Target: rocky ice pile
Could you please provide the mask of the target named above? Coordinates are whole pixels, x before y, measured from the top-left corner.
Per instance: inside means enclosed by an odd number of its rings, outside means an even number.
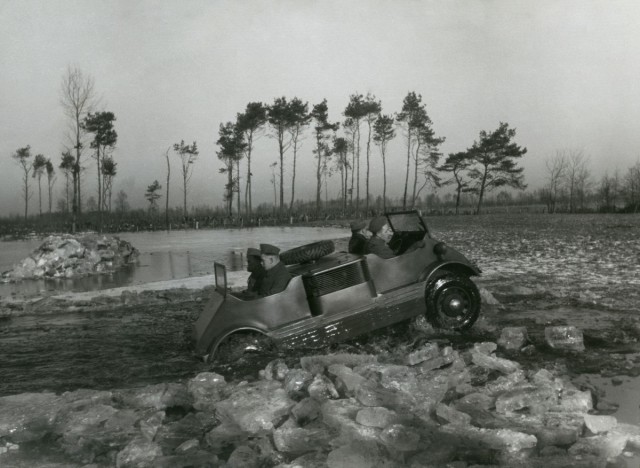
[[[495,355],[497,344],[485,341],[464,352],[430,342],[400,357],[347,354],[305,356],[290,368],[282,358],[270,362],[257,380],[228,383],[223,376],[212,372],[201,373],[184,383],[159,384],[136,389],[106,391],[80,390],[63,394],[37,393],[0,397],[0,465],[21,467],[34,443],[49,447],[41,457],[28,457],[28,467],[59,466],[176,467],[328,467],[333,468],[474,466],[545,467],[604,467],[633,455],[640,447],[640,427],[616,422],[616,418],[596,411],[591,391],[574,387],[569,380],[546,369],[524,371],[518,363]],[[517,330],[501,340],[512,345],[519,340]]]
[[[73,278],[87,275],[112,272],[125,264],[133,262],[138,257],[139,253],[130,243],[119,239],[120,238],[94,234],[87,234],[82,236],[62,235],[49,236],[31,255],[15,265],[13,269],[2,274],[3,281],[17,281],[25,279],[58,278]]]

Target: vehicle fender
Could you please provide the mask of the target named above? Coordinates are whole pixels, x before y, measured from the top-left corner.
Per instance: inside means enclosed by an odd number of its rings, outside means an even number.
[[[265,336],[269,337],[269,334],[264,330],[258,328],[248,327],[241,328],[236,328],[226,331],[220,335],[218,339],[214,342],[209,351],[207,355],[207,361],[210,362],[213,358],[219,346],[230,336],[236,333],[249,332],[259,333]]]
[[[449,271],[468,276],[477,276],[482,272],[475,265],[464,263],[457,261],[437,261],[427,265],[420,275],[419,281],[429,281],[437,272],[444,271]]]

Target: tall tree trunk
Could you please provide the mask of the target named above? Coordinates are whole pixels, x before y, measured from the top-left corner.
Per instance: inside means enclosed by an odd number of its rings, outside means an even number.
[[[24,181],[24,191],[25,205],[24,216],[26,222],[28,215],[28,202],[29,198],[28,181],[28,174],[25,174]]]
[[[245,192],[245,211],[249,219],[252,215],[252,179],[251,166],[252,144],[253,131],[248,133],[247,142],[247,174]]]
[[[52,184],[50,179],[49,178],[48,185],[48,196],[49,210],[49,214],[53,213],[52,212]]]
[[[167,164],[166,192],[165,209],[165,224],[167,231],[169,228],[169,211],[170,177],[170,167],[169,152],[170,148],[166,150],[165,156]],[[108,203],[111,204],[111,202]]]
[[[353,198],[354,196],[354,186],[356,170],[355,171],[356,165],[356,161],[355,138],[355,131],[352,141],[353,142],[352,149],[352,165],[351,174],[350,197],[350,204],[352,211],[354,208]]]
[[[69,210],[69,175],[67,171],[65,174],[65,196],[66,194],[65,201],[65,209],[68,214]]]
[[[356,164],[357,164],[356,187],[356,211],[359,211],[360,193],[360,126],[358,121],[358,125],[356,129],[357,133],[357,139],[356,143],[357,153],[357,159]]]
[[[75,120],[76,144],[75,143],[76,157],[73,170],[74,174],[74,194],[72,210],[73,216],[73,224],[74,230],[77,220],[77,216],[81,214],[80,186],[79,182],[80,174],[80,160],[81,154],[80,150],[81,146],[80,137],[80,115],[76,111]]]
[[[416,198],[417,182],[418,178],[419,158],[419,152],[421,144],[419,140],[416,145],[414,161],[414,176],[412,196],[412,208],[415,208]]]
[[[187,215],[187,173],[183,165],[183,215],[186,219]]]
[[[81,169],[82,168],[78,167],[77,188],[77,209],[79,217],[82,213],[82,209],[81,184],[81,176],[80,178]]]
[[[486,181],[488,169],[488,166],[484,165],[484,172],[483,177],[481,183],[479,195],[478,202],[475,214],[479,216],[482,204]]]
[[[385,150],[383,147],[382,151],[383,173],[383,211],[387,212],[386,211],[386,187],[387,183],[386,176],[386,165]]]
[[[409,127],[407,138],[407,158],[406,171],[404,188],[403,201],[403,210],[406,210],[407,195],[410,166],[411,150],[411,141],[412,137],[411,133],[411,129]]]
[[[42,216],[42,212],[41,187],[41,177],[42,176],[38,175],[38,182],[39,208],[39,213],[40,217]]]
[[[236,183],[237,193],[237,206],[238,218],[242,217],[241,216],[241,195],[240,174],[240,160],[239,158],[236,162],[237,184]]]
[[[232,214],[233,194],[233,167],[234,165],[232,160],[229,160],[227,173],[228,175],[228,191],[227,196],[228,215],[231,219],[233,212]]]
[[[343,187],[343,198],[342,203],[343,207],[343,211],[347,211],[347,204],[348,176],[348,166],[345,164],[344,169],[344,180],[342,181]],[[346,160],[347,156],[345,153],[345,163],[346,163]]]
[[[280,212],[282,213],[284,206],[284,183],[283,185],[284,177],[284,170],[283,166],[284,154],[284,147],[283,143],[284,134],[281,130],[278,139],[279,144],[280,170],[280,185],[279,189],[280,199]]]
[[[100,166],[100,150],[99,145],[96,150],[97,173],[98,189],[98,208],[99,214],[102,210],[102,185]]]
[[[316,180],[317,180],[316,195],[316,211],[318,215],[320,213],[321,197],[321,147],[320,135],[316,133],[316,137],[317,149],[316,147],[317,155]]]
[[[298,143],[298,136],[300,129],[296,128],[293,140],[294,143],[293,148],[293,159],[292,176],[291,199],[289,209],[290,215],[293,211],[293,206],[295,198],[295,190],[296,168],[297,155]]]
[[[371,120],[369,119],[367,120],[368,128],[368,135],[366,153],[366,193],[365,210],[367,217],[369,210],[369,188],[370,166],[370,153],[371,131]]]

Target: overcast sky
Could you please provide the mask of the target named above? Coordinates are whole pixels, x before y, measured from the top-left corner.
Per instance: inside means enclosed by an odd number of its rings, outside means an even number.
[[[21,171],[9,157],[19,148],[30,144],[33,154],[42,153],[57,165],[66,144],[66,124],[59,93],[62,78],[69,64],[92,76],[104,110],[115,112],[119,138],[114,157],[119,166],[113,190],[125,189],[133,206],[143,206],[145,188],[157,178],[165,186],[166,170],[164,151],[176,141],[197,141],[200,150],[188,204],[222,205],[224,179],[215,146],[219,123],[234,119],[251,100],[271,103],[276,96],[298,97],[312,105],[327,97],[331,120],[343,120],[342,112],[351,93],[372,93],[382,101],[384,113],[398,112],[408,91],[421,93],[437,135],[446,137],[443,153],[462,151],[471,145],[481,130],[494,130],[502,120],[517,129],[516,142],[529,150],[522,162],[530,188],[538,188],[544,180],[544,161],[560,149],[582,149],[588,157],[595,177],[617,168],[624,172],[640,158],[640,2],[608,0],[543,1],[486,0],[434,1],[296,0],[194,1],[0,0],[0,214],[21,213],[23,206],[18,184]],[[274,199],[268,165],[277,159],[277,141],[264,136],[255,148],[254,205]],[[313,199],[315,191],[310,133],[300,154],[299,197]],[[374,196],[381,191],[381,164],[377,147],[373,149],[372,183]],[[173,155],[171,206],[180,206],[178,157]],[[96,192],[94,160],[86,159],[85,199]],[[402,194],[401,170],[391,168],[389,196]],[[389,146],[389,157],[400,161],[404,148],[400,137]],[[329,196],[338,196],[339,182],[333,179]],[[37,195],[30,202],[30,213],[37,213]],[[60,175],[56,187],[60,194],[64,183]],[[284,194],[291,193],[287,178]]]

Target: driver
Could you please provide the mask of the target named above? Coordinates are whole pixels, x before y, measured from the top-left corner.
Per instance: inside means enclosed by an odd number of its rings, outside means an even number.
[[[291,274],[280,260],[279,254],[280,250],[278,247],[268,244],[260,244],[260,250],[262,262],[265,272],[258,293],[261,296],[268,296],[283,291],[286,287],[291,278]]]
[[[247,251],[247,270],[250,274],[247,286],[247,292],[256,293],[260,290],[261,284],[266,273],[261,261],[261,250],[254,248],[249,248]]]
[[[348,248],[348,252],[354,254],[361,255],[365,254],[366,244],[368,240],[367,235],[367,224],[365,220],[351,222],[350,227],[352,232],[352,236],[349,241]]]
[[[396,255],[392,249],[386,243],[391,239],[393,232],[389,225],[385,216],[379,216],[372,219],[369,224],[369,230],[372,234],[365,246],[365,254],[372,253],[384,259],[395,257]]]

